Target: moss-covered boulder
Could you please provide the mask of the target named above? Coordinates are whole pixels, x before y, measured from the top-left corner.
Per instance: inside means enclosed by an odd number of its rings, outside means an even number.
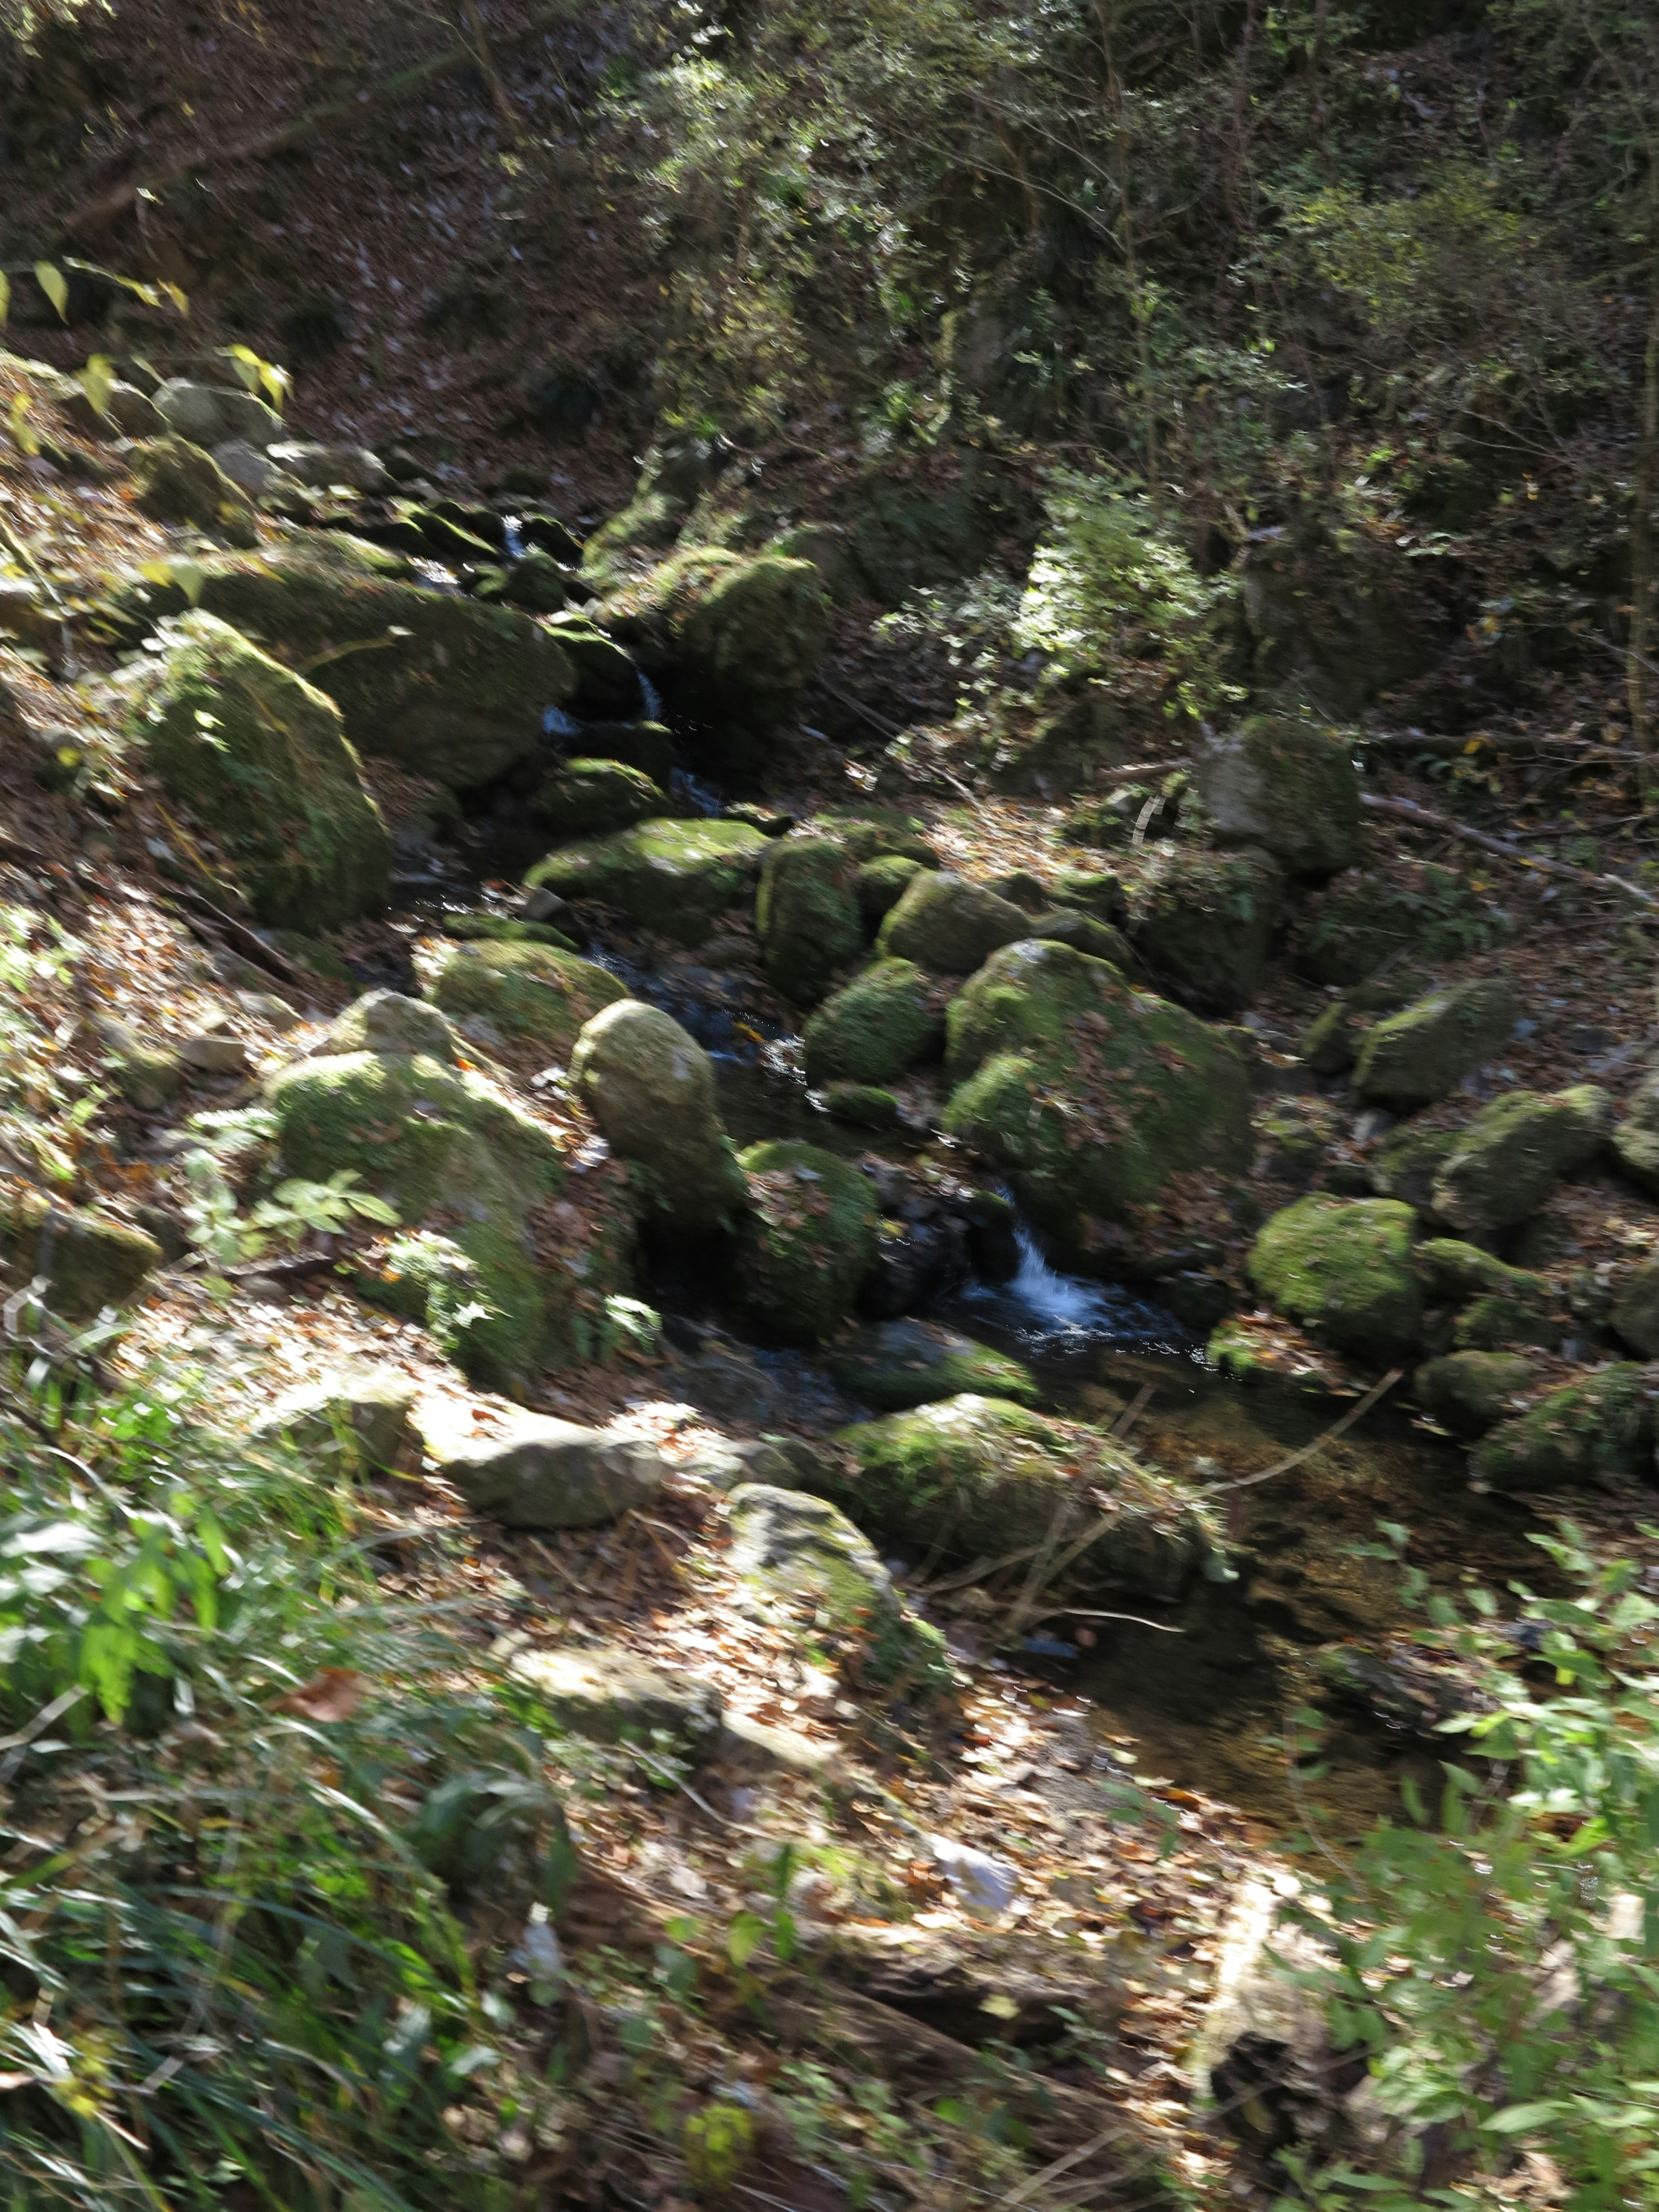
[[[394,1207],[406,1234],[385,1266],[389,1302],[418,1316],[476,1380],[510,1390],[523,1390],[543,1369],[562,1365],[585,1349],[581,1307],[620,1284],[621,1254],[601,1241],[570,1243],[554,1254],[547,1209],[565,1188],[565,1164],[553,1135],[473,1069],[460,1066],[449,1027],[436,1009],[382,992],[348,1010],[317,1056],[289,1064],[267,1084],[264,1099],[276,1117],[282,1172],[316,1181],[349,1170]]]
[[[99,1208],[65,1206],[35,1191],[16,1188],[0,1200],[0,1269],[3,1269],[6,1297],[40,1282],[44,1304],[58,1318],[71,1324],[90,1320],[105,1309],[127,1304],[165,1256],[155,1237]]]
[[[1099,1523],[1099,1534],[1071,1561],[1066,1579],[1158,1598],[1176,1597],[1215,1552],[1213,1530],[1190,1494],[1094,1429],[1051,1419],[996,1398],[967,1395],[843,1430],[835,1438],[844,1457],[823,1456],[810,1486],[835,1498],[865,1529],[927,1556],[969,1560],[1000,1558],[1048,1543],[1057,1559]]]
[[[941,1635],[906,1606],[868,1538],[833,1503],[802,1491],[747,1482],[730,1492],[726,1506],[732,1540],[725,1564],[743,1587],[787,1622],[811,1610],[816,1639],[823,1644],[851,1687],[899,1692],[919,1703],[951,1693],[954,1676]]]
[[[910,858],[928,869],[938,869],[939,860],[921,819],[899,809],[861,806],[826,810],[815,822],[819,833],[836,836],[849,847],[860,864],[884,858]]]
[[[1345,1200],[1310,1194],[1271,1218],[1256,1239],[1249,1261],[1249,1279],[1262,1297],[1340,1350],[1374,1364],[1407,1358],[1416,1346],[1421,1334],[1423,1297],[1413,1256],[1417,1218],[1409,1206],[1388,1200]]]
[[[1651,1261],[1627,1273],[1618,1285],[1611,1310],[1611,1322],[1622,1341],[1645,1360],[1659,1358],[1659,1261]]]
[[[765,971],[776,989],[797,1005],[813,1005],[824,996],[836,971],[860,957],[864,946],[864,924],[858,896],[858,862],[848,847],[834,838],[810,836],[782,838],[768,854],[761,869],[756,915]]]
[[[829,640],[831,607],[812,564],[769,553],[749,556],[706,548],[677,555],[610,603],[611,631],[657,682],[696,700],[702,719],[711,725],[734,724],[718,748],[734,768],[757,756],[756,739],[793,717]]]
[[[857,873],[856,894],[861,915],[867,927],[873,931],[897,903],[914,877],[921,872],[927,864],[909,854],[884,854],[860,864]]]
[[[198,563],[198,604],[304,673],[341,708],[347,738],[361,750],[459,792],[494,781],[543,745],[545,712],[571,697],[576,678],[572,663],[550,629],[512,609],[485,605],[399,577],[374,550],[327,533],[312,533],[302,545],[264,548],[258,556],[222,556]],[[124,584],[110,602],[111,618],[129,632],[185,610],[183,586],[146,580]]]
[[[392,843],[378,810],[363,788],[337,705],[214,617],[195,613],[180,620],[177,645],[150,671],[136,695],[129,721],[168,798],[218,842],[260,921],[276,926],[333,927],[384,907],[388,891]]]
[[[1378,1145],[1370,1164],[1370,1185],[1376,1195],[1396,1199],[1423,1212],[1429,1209],[1434,1180],[1442,1164],[1456,1145],[1457,1132],[1451,1130],[1427,1130],[1411,1123],[1389,1132]]]
[[[135,442],[125,453],[135,486],[134,503],[141,513],[154,520],[216,532],[234,548],[252,548],[259,540],[254,510],[245,492],[224,473],[210,453],[170,434]]]
[[[1185,1002],[1211,1013],[1232,1013],[1249,1005],[1261,987],[1283,901],[1283,872],[1270,854],[1254,848],[1226,853],[1185,848],[1162,849],[1154,855],[1130,896],[1129,937],[1147,965]]]
[[[1547,1490],[1590,1481],[1629,1482],[1650,1474],[1654,1437],[1654,1399],[1659,1382],[1653,1370],[1634,1363],[1616,1363],[1578,1382],[1549,1394],[1525,1413],[1495,1427],[1475,1449],[1471,1463],[1472,1478],[1481,1487],[1499,1491]]]
[[[945,1115],[947,1130],[972,1142],[992,1164],[1010,1176],[1021,1200],[1060,1250],[1079,1264],[1095,1264],[1115,1243],[1107,1224],[1132,1229],[1145,1209],[1158,1207],[1176,1177],[1195,1171],[1227,1175],[1247,1167],[1251,1151],[1249,1071],[1239,1048],[1184,1009],[1129,987],[1117,969],[1058,944],[1024,941],[994,953],[947,1010],[946,1075],[954,1087]]]
[[[749,903],[769,841],[750,825],[734,821],[651,819],[611,836],[567,845],[535,866],[525,878],[530,889],[545,888],[568,901],[587,900],[612,908],[634,925],[691,947],[702,943],[722,913]]]
[[[602,725],[611,717],[625,720],[645,711],[647,702],[639,669],[629,652],[586,614],[568,611],[547,621],[543,629],[556,643],[574,671],[574,687],[566,704],[591,726]],[[606,741],[603,757],[631,759],[614,741]],[[587,740],[598,749],[599,729],[590,726]],[[653,774],[649,762],[641,758],[634,763]],[[655,730],[662,726],[652,724],[638,726]]]
[[[1611,1148],[1620,1171],[1638,1188],[1651,1197],[1659,1198],[1659,1073],[1648,1075],[1626,1102],[1625,1115],[1612,1133]]]
[[[844,1083],[831,1083],[823,1087],[821,1104],[831,1118],[848,1125],[878,1133],[897,1130],[903,1121],[903,1108],[896,1094],[879,1086]]]
[[[562,762],[544,778],[532,800],[532,811],[558,836],[573,840],[607,836],[648,818],[664,817],[667,803],[662,789],[642,770],[616,760],[575,757]]]
[[[1525,1219],[1546,1202],[1560,1176],[1583,1168],[1594,1158],[1612,1121],[1612,1105],[1607,1093],[1590,1085],[1547,1095],[1518,1091],[1484,1109],[1459,1133],[1457,1143],[1441,1164],[1433,1185],[1433,1208],[1443,1219],[1468,1235],[1490,1237]]]
[[[1129,911],[1128,896],[1121,877],[1115,871],[1066,866],[1055,872],[1051,888],[1055,904],[1085,913],[1110,926],[1121,926],[1127,921]]]
[[[1416,1370],[1412,1382],[1413,1395],[1424,1412],[1455,1436],[1468,1437],[1480,1437],[1514,1413],[1535,1379],[1536,1370],[1531,1362],[1518,1355],[1471,1350],[1451,1353],[1426,1362]]]
[[[1359,786],[1350,744],[1340,731],[1290,717],[1256,715],[1200,753],[1194,777],[1198,797],[1220,842],[1256,846],[1272,854],[1291,874],[1328,877],[1352,865],[1358,849],[1360,819]]]
[[[913,878],[882,924],[877,944],[882,954],[910,961],[937,973],[967,975],[978,969],[991,953],[1027,934],[1030,920],[1021,908],[981,885],[952,874],[927,870]]]
[[[1140,963],[1133,947],[1121,933],[1092,915],[1079,909],[1062,909],[1035,915],[1028,923],[1027,936],[1036,940],[1065,944],[1095,958],[1105,960],[1127,970],[1139,970]]]
[[[571,1058],[572,1078],[584,1103],[615,1153],[628,1161],[645,1217],[659,1226],[684,1235],[704,1233],[732,1220],[748,1202],[746,1181],[720,1118],[713,1066],[704,1050],[665,1012],[641,1003],[625,1000],[599,1012],[582,1030]]]
[[[1426,1297],[1435,1304],[1461,1304],[1474,1297],[1493,1295],[1521,1299],[1548,1299],[1553,1291],[1547,1277],[1509,1265],[1480,1247],[1459,1239],[1433,1237],[1416,1244],[1413,1260]]]
[[[1407,952],[1422,933],[1422,900],[1386,877],[1352,871],[1332,883],[1307,915],[1296,945],[1295,963],[1299,971],[1317,983],[1343,987],[1360,982]]]
[[[480,941],[459,945],[447,959],[432,988],[436,1004],[465,1031],[489,1045],[501,1042],[532,1048],[550,1061],[568,1061],[581,1029],[601,1010],[629,996],[624,986],[606,970],[573,954],[532,943]]]
[[[838,1081],[880,1085],[894,1082],[939,1050],[945,1028],[935,988],[925,970],[907,960],[890,958],[877,961],[814,1012],[804,1030],[805,1074],[814,1089]]]
[[[1367,1032],[1356,1057],[1354,1088],[1366,1101],[1407,1111],[1449,1095],[1468,1076],[1488,1061],[1510,1041],[1523,1006],[1513,987],[1503,978],[1478,979],[1437,991],[1376,1024]]]
[[[614,761],[641,771],[660,789],[667,790],[677,763],[672,733],[665,724],[651,721],[599,721],[588,722],[581,734],[590,757]]]
[[[1040,1394],[1035,1377],[1020,1362],[936,1323],[907,1317],[882,1322],[860,1331],[833,1347],[827,1363],[834,1377],[851,1396],[878,1413],[897,1412],[970,1393],[1027,1406],[1035,1405]]]
[[[859,1170],[831,1153],[800,1142],[766,1142],[751,1146],[739,1157],[748,1187],[749,1209],[742,1225],[733,1278],[738,1300],[754,1322],[769,1335],[785,1342],[810,1345],[825,1340],[846,1322],[876,1261],[878,1212],[872,1183]]]

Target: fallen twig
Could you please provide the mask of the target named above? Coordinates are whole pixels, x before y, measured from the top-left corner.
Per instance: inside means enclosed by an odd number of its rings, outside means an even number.
[[[1209,1497],[1255,1486],[1295,1468],[1345,1433],[1403,1378],[1404,1370],[1393,1369],[1315,1441],[1263,1471],[1232,1481],[1208,1486],[1200,1495]]]
[[[1425,829],[1458,838],[1525,869],[1600,889],[1617,890],[1652,912],[1659,912],[1659,899],[1625,879],[1596,873],[1517,850],[1498,838],[1422,807],[1413,800],[1363,793],[1362,805],[1373,811],[1383,813]]]
[[[253,964],[258,965],[295,988],[307,988],[306,979],[297,967],[245,924],[228,914],[191,886],[174,886],[167,896],[189,910],[185,918],[188,925],[191,912],[211,924],[226,937],[234,949]]]

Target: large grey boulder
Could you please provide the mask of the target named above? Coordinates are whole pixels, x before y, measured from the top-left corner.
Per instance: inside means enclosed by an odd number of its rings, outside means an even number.
[[[430,1419],[423,1426],[424,1449],[443,1478],[453,1485],[474,1510],[516,1529],[551,1530],[597,1527],[650,1501],[662,1485],[666,1469],[659,1454],[648,1443],[515,1409],[497,1413],[497,1433],[481,1438]]]
[[[1199,757],[1194,778],[1197,792],[1217,838],[1223,843],[1257,846],[1273,854],[1293,875],[1330,876],[1351,866],[1357,856],[1360,817],[1360,787],[1349,747],[1339,733],[1297,719],[1266,715],[1251,717],[1237,731],[1207,746]]]
[[[720,1749],[723,1701],[717,1686],[693,1676],[665,1674],[644,1663],[619,1644],[520,1652],[510,1662],[510,1673],[529,1687],[569,1734],[607,1744],[667,1736],[678,1750],[705,1759]]]
[[[665,1012],[640,1002],[623,1001],[604,1010],[581,1030],[572,1056],[571,1073],[577,1090],[613,1152],[631,1164],[645,1211],[660,1223],[683,1232],[710,1229],[734,1215],[748,1203],[746,1180],[720,1119],[713,1066],[702,1048]]]
[[[1018,906],[981,884],[953,874],[927,871],[914,877],[883,922],[877,943],[882,955],[909,961],[936,973],[967,975],[977,969],[993,952],[1030,934],[1030,918]]]
[[[214,387],[182,377],[162,383],[154,395],[154,406],[173,434],[206,450],[234,439],[264,450],[283,436],[283,420],[273,409],[245,389]]]
[[[410,1418],[416,1394],[408,1379],[392,1370],[348,1370],[288,1392],[255,1419],[251,1432],[256,1438],[283,1438],[317,1471],[345,1477],[389,1471],[416,1437]]]

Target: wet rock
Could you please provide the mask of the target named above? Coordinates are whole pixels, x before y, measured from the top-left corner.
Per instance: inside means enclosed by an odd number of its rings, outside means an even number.
[[[1416,1370],[1411,1385],[1414,1398],[1425,1413],[1456,1436],[1469,1437],[1480,1436],[1516,1412],[1516,1401],[1528,1394],[1538,1372],[1530,1361],[1518,1355],[1472,1350],[1455,1352],[1426,1362]]]
[[[533,812],[559,836],[574,840],[605,836],[651,817],[664,817],[668,803],[661,788],[640,769],[617,761],[578,757],[561,763],[542,782],[532,802]]]
[[[908,960],[889,957],[877,961],[817,1011],[805,1026],[804,1039],[806,1079],[815,1089],[836,1081],[878,1085],[896,1081],[939,1050],[945,1024],[929,976],[921,967]]]
[[[794,716],[829,639],[830,610],[816,569],[809,563],[768,553],[749,556],[703,548],[676,556],[610,603],[611,628],[655,680],[685,689],[711,723],[730,719],[752,742],[744,745],[736,730],[720,740],[724,763],[737,767],[755,756],[754,740]]]
[[[954,1676],[941,1634],[906,1606],[869,1540],[834,1504],[799,1490],[750,1482],[732,1492],[727,1507],[732,1538],[726,1561],[732,1573],[763,1601],[793,1620],[811,1607],[814,1641],[823,1644],[852,1685],[900,1693],[918,1703],[951,1692]]]
[[[1017,1206],[1001,1192],[980,1188],[969,1192],[967,1210],[970,1251],[975,1270],[985,1282],[1000,1283],[1012,1280],[1018,1275],[1021,1263],[1020,1224]]]
[[[475,1379],[522,1389],[538,1370],[563,1364],[589,1341],[579,1297],[621,1286],[631,1226],[624,1216],[596,1215],[587,1225],[598,1232],[571,1249],[568,1260],[543,1258],[529,1217],[562,1197],[568,1171],[553,1135],[473,1069],[459,1066],[453,1032],[436,1008],[380,992],[348,1009],[324,1040],[319,1054],[277,1071],[264,1094],[276,1118],[283,1173],[319,1181],[346,1169],[394,1206],[404,1233],[394,1238],[375,1276],[360,1281],[367,1292],[421,1321]]]
[[[1613,1327],[1622,1341],[1644,1359],[1659,1358],[1659,1262],[1650,1262],[1631,1272],[1620,1282],[1609,1314]]]
[[[1250,1280],[1264,1298],[1337,1348],[1374,1364],[1407,1358],[1421,1338],[1423,1297],[1413,1258],[1416,1218],[1410,1207],[1389,1200],[1344,1200],[1315,1194],[1300,1200],[1270,1219],[1257,1237],[1248,1264]]]
[[[417,1441],[411,1418],[416,1394],[413,1384],[393,1370],[343,1372],[285,1394],[255,1420],[250,1432],[257,1438],[276,1437],[283,1440],[319,1474],[342,1480],[390,1471]]]
[[[954,1086],[944,1118],[950,1133],[969,1139],[993,1166],[1010,1176],[1017,1195],[1066,1258],[1097,1267],[1146,1208],[1157,1206],[1174,1176],[1197,1170],[1222,1174],[1242,1170],[1251,1156],[1249,1071],[1237,1047],[1182,1008],[1129,988],[1117,969],[1060,945],[1024,941],[997,951],[947,1009],[946,1077]]]
[[[1452,1093],[1466,1077],[1491,1060],[1510,1038],[1523,1006],[1517,993],[1505,979],[1475,980],[1434,993],[1375,1025],[1365,1036],[1356,1061],[1355,1090],[1365,1100],[1402,1110],[1426,1104]]]
[[[544,1053],[550,1063],[568,1061],[582,1028],[600,1011],[629,997],[625,987],[606,970],[571,953],[538,945],[484,941],[461,945],[447,957],[432,987],[434,999],[446,1015],[465,1030],[469,1023],[483,1022],[501,1039]]]
[[[654,1448],[645,1443],[514,1408],[497,1408],[495,1434],[479,1437],[470,1433],[471,1409],[430,1410],[420,1422],[426,1455],[474,1510],[515,1529],[550,1530],[597,1527],[650,1501],[665,1480],[665,1465]]]
[[[1129,935],[1137,951],[1181,1000],[1210,1013],[1232,1013],[1249,1005],[1260,988],[1283,902],[1283,872],[1272,855],[1253,848],[1224,854],[1199,849],[1160,849],[1136,884],[1130,903]]]
[[[842,1453],[823,1455],[809,1486],[836,1500],[865,1529],[924,1554],[971,1559],[998,1558],[1052,1540],[1059,1555],[1101,1523],[1101,1530],[1068,1567],[1068,1578],[1160,1598],[1176,1596],[1212,1554],[1212,1531],[1188,1494],[1096,1430],[1051,1420],[1006,1401],[969,1394],[843,1430],[835,1438]]]
[[[1659,1382],[1654,1370],[1634,1363],[1618,1363],[1547,1396],[1527,1412],[1495,1427],[1476,1448],[1471,1461],[1472,1479],[1481,1488],[1499,1491],[1547,1490],[1592,1481],[1614,1485],[1631,1482],[1650,1472],[1654,1431],[1653,1401]]]
[[[554,614],[562,611],[573,597],[582,599],[587,594],[576,576],[549,552],[534,546],[501,571],[494,595],[532,614]],[[480,584],[480,595],[487,595]]]
[[[255,514],[246,494],[222,471],[210,453],[173,436],[139,441],[125,448],[123,455],[132,475],[137,511],[154,520],[217,532],[234,546],[250,549],[259,542]]]
[[[1559,1177],[1587,1165],[1597,1152],[1611,1122],[1612,1103],[1606,1092],[1587,1085],[1548,1096],[1516,1091],[1481,1110],[1462,1131],[1435,1177],[1432,1202],[1437,1214],[1471,1236],[1492,1236],[1525,1219],[1545,1204]]]
[[[1634,1185],[1650,1197],[1659,1197],[1659,1070],[1644,1079],[1626,1103],[1626,1115],[1613,1131],[1610,1145],[1620,1170]]]
[[[1121,969],[1134,973],[1141,965],[1132,945],[1119,932],[1085,911],[1060,911],[1036,915],[1029,924],[1027,933],[1032,940],[1065,944],[1093,957],[1106,960]]]
[[[894,1319],[860,1331],[832,1349],[828,1363],[831,1374],[848,1394],[879,1413],[901,1411],[943,1399],[971,1393],[1030,1406],[1041,1395],[1035,1378],[1021,1363],[938,1324],[914,1319]]]
[[[608,837],[567,845],[536,866],[525,878],[529,889],[547,888],[567,900],[587,900],[612,908],[632,923],[690,947],[705,942],[720,915],[748,903],[769,842],[747,824],[721,820],[679,821],[654,818]]]
[[[848,1163],[810,1144],[770,1141],[752,1146],[739,1157],[748,1188],[749,1210],[742,1224],[733,1282],[739,1302],[763,1331],[785,1342],[807,1345],[823,1341],[848,1319],[875,1261],[878,1211],[869,1180]]]
[[[359,780],[358,765],[333,702],[212,616],[196,614],[180,619],[176,646],[145,672],[127,719],[167,795],[218,840],[260,920],[276,926],[330,927],[381,908],[388,893],[391,847],[385,824]]]
[[[789,837],[774,846],[761,868],[756,917],[767,976],[783,995],[799,1006],[813,1005],[824,997],[837,970],[860,957],[864,949],[864,924],[858,896],[858,865],[851,849],[840,841],[823,837]]]
[[[573,1735],[606,1744],[639,1742],[648,1748],[656,1736],[666,1736],[673,1749],[701,1763],[716,1753],[720,1743],[724,1700],[716,1685],[686,1674],[667,1675],[645,1664],[620,1644],[602,1645],[518,1652],[509,1662],[512,1676],[529,1687],[564,1729]]]
[[[966,975],[978,969],[992,952],[1025,936],[1030,918],[1018,907],[983,886],[952,874],[927,870],[912,878],[881,926],[877,944],[882,955],[909,961],[936,973]]]
[[[1359,787],[1350,743],[1337,731],[1290,717],[1259,715],[1246,720],[1237,731],[1204,748],[1194,774],[1198,795],[1219,842],[1262,848],[1296,875],[1331,876],[1352,865],[1358,849],[1360,818]]]
[[[35,1191],[18,1188],[0,1200],[0,1260],[10,1293],[42,1281],[44,1301],[51,1312],[70,1324],[92,1319],[105,1309],[129,1304],[149,1274],[163,1263],[161,1249],[153,1237],[130,1224],[97,1208],[63,1206]]]
[[[861,1311],[879,1321],[913,1313],[967,1282],[971,1272],[970,1232],[965,1218],[950,1209],[906,1205],[900,1218],[884,1215],[878,1223],[874,1261],[859,1297]]]
[[[720,1120],[713,1066],[703,1049],[666,1013],[643,1004],[625,1000],[602,1012],[584,1027],[572,1055],[571,1073],[580,1096],[614,1152],[632,1164],[630,1173],[645,1212],[659,1224],[684,1233],[708,1231],[733,1218],[748,1203],[745,1177]]]

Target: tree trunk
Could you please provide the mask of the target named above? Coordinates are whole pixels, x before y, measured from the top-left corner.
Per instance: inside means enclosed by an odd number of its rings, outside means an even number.
[[[1643,803],[1651,809],[1659,800],[1659,763],[1654,760],[1652,638],[1653,561],[1651,512],[1659,453],[1659,173],[1656,176],[1650,198],[1650,312],[1644,375],[1641,421],[1634,477],[1629,537],[1631,562],[1631,612],[1626,668],[1626,690],[1635,749],[1645,757],[1639,772]]]

